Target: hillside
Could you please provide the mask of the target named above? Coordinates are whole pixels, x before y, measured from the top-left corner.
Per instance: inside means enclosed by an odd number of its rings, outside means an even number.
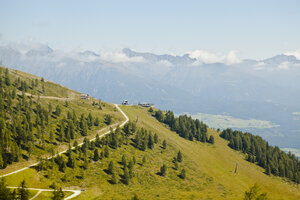
[[[1,159],[0,166],[0,175],[10,172],[21,167],[37,162],[38,158],[44,158],[52,155],[65,149],[76,140],[79,143],[83,141],[83,136],[93,139],[100,129],[103,133],[105,126],[108,131],[110,126],[114,125],[123,119],[121,113],[117,112],[116,108],[111,104],[93,98],[85,99],[80,99],[80,93],[46,80],[43,78],[39,77],[15,70],[0,67],[1,97],[1,119]],[[105,121],[108,115],[110,119],[109,123]],[[88,122],[88,118],[93,119]]]
[[[158,121],[147,108],[143,108],[136,106],[119,106],[122,111],[128,116],[131,122],[115,130],[110,129],[110,133],[91,142],[84,138],[79,127],[77,137],[68,141],[59,141],[59,130],[57,130],[57,139],[53,140],[58,144],[46,143],[44,149],[48,146],[55,148],[55,152],[67,151],[56,158],[41,160],[40,164],[15,174],[10,175],[5,178],[7,185],[11,187],[18,187],[21,181],[25,179],[28,188],[39,188],[48,189],[54,183],[64,189],[74,190],[78,191],[83,190],[75,199],[132,199],[135,195],[140,199],[242,199],[246,190],[257,182],[263,192],[267,192],[270,199],[300,199],[300,189],[298,185],[286,181],[278,177],[266,175],[263,168],[245,160],[245,155],[228,147],[228,142],[220,137],[218,132],[208,128],[206,135],[214,137],[214,144],[187,140],[170,130],[168,126]],[[56,119],[51,116],[47,126],[45,124],[45,136],[48,140],[48,130],[58,127],[59,121],[68,116],[68,110],[75,110],[77,116],[83,114],[87,117],[91,111],[94,120],[97,116],[101,123],[97,126],[91,126],[86,137],[90,139],[105,132],[109,126],[105,122],[105,116],[111,115],[113,120],[111,124],[119,126],[124,119],[121,114],[112,104],[101,102],[102,111],[93,101],[99,104],[99,100],[92,99],[88,100],[81,100],[79,93],[47,81],[19,71],[9,70],[9,75],[13,84],[18,77],[29,82],[38,78],[39,84],[43,84],[45,93],[39,92],[42,88],[30,90],[26,93],[33,93],[33,102],[40,102],[42,107],[48,108],[49,103],[53,104],[53,111],[57,104],[61,107],[62,111]],[[37,157],[50,154],[41,148],[40,139],[35,136],[36,146],[29,160],[21,159],[6,166],[6,168],[0,170],[0,175],[5,174],[37,161]],[[34,199],[51,199],[52,191],[43,191]],[[74,144],[75,140],[79,143],[84,140],[82,147]],[[166,166],[166,174],[162,173],[161,167]],[[20,147],[22,153],[27,156],[28,152]],[[182,156],[182,162],[178,160],[179,151]],[[233,172],[238,162],[237,174]],[[31,196],[35,195],[36,191],[31,191]],[[73,192],[65,192],[66,197]],[[33,132],[37,132],[37,128],[33,128]],[[175,156],[178,162],[173,162]],[[32,112],[33,120],[36,115]],[[185,176],[181,173],[184,168]],[[69,105],[65,106],[67,100]],[[40,94],[39,101],[37,94]],[[4,68],[2,74],[4,78]]]

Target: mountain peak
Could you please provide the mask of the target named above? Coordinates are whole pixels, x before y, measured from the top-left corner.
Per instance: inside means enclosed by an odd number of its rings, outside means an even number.
[[[277,55],[273,57],[263,60],[264,63],[271,64],[279,64],[284,62],[295,63],[300,63],[300,62],[295,56],[291,55],[287,55],[281,54],[282,55]]]
[[[37,47],[35,47],[33,48],[26,53],[26,55],[31,57],[40,56],[45,56],[50,54],[53,53],[53,49],[51,48],[47,45],[41,45]]]

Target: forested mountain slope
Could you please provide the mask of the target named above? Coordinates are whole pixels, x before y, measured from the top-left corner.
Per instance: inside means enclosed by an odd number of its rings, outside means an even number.
[[[80,93],[68,89],[37,77],[17,71],[1,68],[1,115],[2,123],[1,136],[8,139],[1,139],[2,168],[0,172],[4,174],[19,168],[40,159],[39,165],[5,177],[6,185],[16,187],[25,179],[27,188],[40,188],[47,189],[60,187],[64,189],[83,190],[75,199],[142,199],[243,199],[246,190],[257,182],[262,192],[266,192],[269,199],[300,199],[300,190],[297,184],[272,175],[265,174],[265,170],[257,165],[246,160],[246,155],[229,147],[228,142],[219,136],[220,132],[210,129],[203,123],[186,116],[175,117],[171,111],[163,112],[153,108],[144,108],[136,106],[119,106],[131,120],[123,127],[118,127],[102,138],[99,130],[111,124],[120,124],[124,119],[119,111],[110,104],[94,99],[80,99]],[[52,192],[43,192],[35,199],[52,199]],[[53,152],[59,152],[65,149],[69,149],[65,153],[50,159],[46,159]],[[12,156],[20,160],[9,160]],[[96,136],[94,141],[88,140]],[[78,145],[82,140],[84,145]],[[24,82],[26,80],[27,91]],[[50,140],[51,131],[53,135]],[[32,150],[28,148],[31,144]],[[65,196],[70,194],[65,192]]]
[[[66,88],[42,78],[38,77],[15,70],[0,67],[0,142],[1,146],[0,153],[0,175],[8,172],[18,167],[25,166],[38,160],[38,158],[48,157],[67,148],[69,144],[76,140],[81,141],[84,136],[92,137],[96,135],[97,130],[108,126],[122,120],[121,114],[115,110],[113,105],[92,98],[86,99],[80,99],[80,93]]]

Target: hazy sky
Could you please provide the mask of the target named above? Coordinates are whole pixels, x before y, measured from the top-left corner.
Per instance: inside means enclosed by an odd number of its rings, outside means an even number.
[[[101,50],[108,51],[115,51],[127,47],[140,51],[147,51],[157,53],[171,53],[182,54],[188,51],[199,49],[217,53],[225,53],[231,50],[237,50],[242,58],[264,58],[289,51],[300,49],[300,1],[296,0],[266,1],[260,0],[256,1],[236,0],[222,0],[190,1],[186,0],[178,1],[174,0],[146,1],[141,0],[135,1],[126,0],[114,1],[90,1],[86,0],[74,1],[53,0],[49,1],[39,0],[29,1],[0,0],[0,43],[31,41],[48,44],[53,48],[65,50],[87,49],[97,51]]]

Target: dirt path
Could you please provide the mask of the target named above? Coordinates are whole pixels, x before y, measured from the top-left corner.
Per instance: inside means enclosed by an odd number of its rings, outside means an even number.
[[[31,167],[35,166],[39,164],[39,162],[32,164],[28,166],[14,171],[3,175],[0,175],[0,179],[2,177],[5,177],[14,174],[18,173]],[[115,104],[116,107],[121,113],[125,118],[125,121],[120,124],[120,127],[123,127],[129,120],[128,116],[121,110],[117,104]],[[65,199],[65,200],[73,198],[77,196],[81,193],[81,190],[62,190],[64,191],[68,191],[73,192],[73,194]],[[49,189],[27,188],[30,189],[35,190],[39,190],[38,195],[37,193],[34,197],[30,198],[33,199],[38,196],[40,192],[45,191],[54,191],[50,189]],[[69,150],[67,149],[63,151],[62,151],[55,155],[47,158],[48,159],[50,159],[57,156],[67,152]],[[105,136],[106,135],[110,133],[110,131],[108,131],[99,136],[100,138]],[[90,141],[94,141],[96,138],[97,137],[90,139]],[[83,142],[79,144],[77,145],[80,146],[84,144]],[[8,187],[11,188],[18,188],[16,187]],[[75,149],[75,147],[70,148],[73,149]],[[116,128],[112,129],[115,130]],[[105,129],[104,127],[103,129]]]
[[[62,97],[48,96],[39,96],[41,99],[51,99],[65,101],[69,101],[75,99],[75,97],[70,97],[66,98]],[[25,93],[26,96],[31,96],[37,98],[35,97],[39,97],[36,95],[34,95],[30,93]],[[22,94],[21,92],[17,92],[18,95],[22,95]]]
[[[47,189],[31,188],[25,188],[28,190],[38,190],[37,194],[31,198],[29,199],[31,200],[35,199],[40,193],[44,191],[48,192],[52,192],[55,190],[53,189]],[[64,189],[61,191],[72,192],[73,192],[73,194],[65,198],[65,200],[71,199],[77,196],[81,193],[81,190],[64,190]],[[18,189],[18,187],[7,187],[13,189]]]

